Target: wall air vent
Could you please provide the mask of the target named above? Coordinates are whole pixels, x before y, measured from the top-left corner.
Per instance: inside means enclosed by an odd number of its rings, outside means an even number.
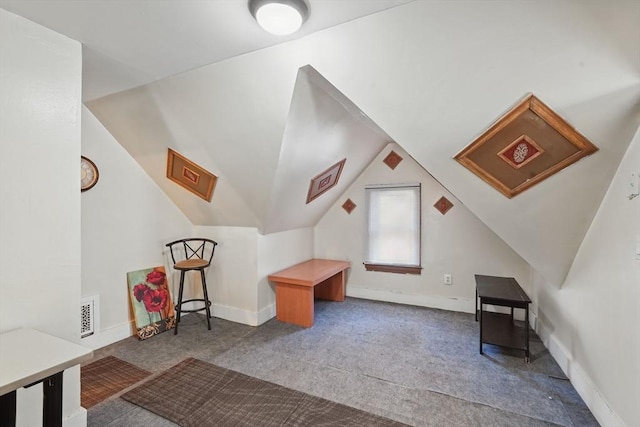
[[[99,301],[99,295],[84,298],[81,300],[80,311],[80,328],[81,338],[84,338],[93,335],[95,331],[95,317],[98,313]]]

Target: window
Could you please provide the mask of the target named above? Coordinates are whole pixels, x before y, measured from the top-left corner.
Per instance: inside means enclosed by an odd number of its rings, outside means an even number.
[[[402,273],[421,274],[421,189],[420,184],[395,184],[391,185],[370,186],[366,187],[368,218],[368,228],[367,255],[364,263],[367,271],[380,271]]]

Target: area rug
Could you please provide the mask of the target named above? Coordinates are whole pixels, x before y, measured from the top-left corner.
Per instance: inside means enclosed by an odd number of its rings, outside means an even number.
[[[197,426],[259,426],[263,427],[280,426],[403,426],[406,425],[344,405],[326,400],[192,358],[188,358],[154,378],[120,396],[126,400],[184,427]]]
[[[108,356],[81,367],[81,406],[87,409],[97,404],[119,392],[133,385],[151,374],[151,373],[113,356]]]

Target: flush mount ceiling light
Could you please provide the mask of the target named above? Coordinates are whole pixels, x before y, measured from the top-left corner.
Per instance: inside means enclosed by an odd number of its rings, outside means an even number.
[[[291,34],[297,31],[308,17],[309,10],[304,0],[249,0],[249,8],[251,13],[262,28],[271,33],[277,35],[286,35]]]

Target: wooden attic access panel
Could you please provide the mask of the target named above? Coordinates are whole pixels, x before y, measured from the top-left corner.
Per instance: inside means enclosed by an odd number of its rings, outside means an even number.
[[[563,119],[532,94],[529,94],[517,105],[498,120],[486,131],[453,158],[510,199],[514,196],[529,188],[582,158],[595,152],[599,149],[578,132]]]

